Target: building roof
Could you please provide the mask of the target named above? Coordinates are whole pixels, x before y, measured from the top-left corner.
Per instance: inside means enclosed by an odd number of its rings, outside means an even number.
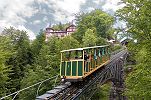
[[[120,42],[122,42],[126,40],[131,40],[133,38],[129,37],[125,37],[121,39]]]
[[[60,30],[56,31],[52,28],[51,27],[47,27],[46,30],[50,29],[54,31],[49,33],[62,33],[71,32],[73,31],[67,31],[68,28],[72,27],[76,27],[76,26],[72,24],[73,25],[68,26],[65,30]]]
[[[65,31],[52,31],[54,32],[50,32],[53,33],[68,33]]]
[[[72,24],[73,25],[68,26],[66,29],[66,30],[71,27],[76,27],[76,26]]]
[[[47,27],[46,30],[49,29],[53,30],[54,32],[54,29],[50,27]]]

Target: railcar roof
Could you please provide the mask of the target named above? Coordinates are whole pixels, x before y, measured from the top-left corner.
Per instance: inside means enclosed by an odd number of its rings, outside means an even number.
[[[62,50],[61,52],[76,51],[80,51],[88,49],[101,47],[106,47],[110,45],[103,45],[101,46],[96,46],[90,47],[78,48],[74,49]]]

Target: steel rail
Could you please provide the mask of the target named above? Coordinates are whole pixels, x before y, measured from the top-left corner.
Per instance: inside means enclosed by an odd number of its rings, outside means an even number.
[[[57,96],[57,98],[53,98],[55,100],[61,99],[61,97],[64,97],[64,99],[62,98],[62,100],[66,100],[68,96],[69,97],[69,95],[67,95],[67,97],[63,95],[68,94],[70,91],[73,91],[73,88],[71,88],[67,91],[62,94],[61,95]],[[114,55],[118,53],[120,53],[121,56],[123,54],[124,49],[120,49],[120,50],[118,50],[118,52],[116,51],[116,52],[114,52]],[[111,57],[111,61],[109,63],[111,63],[113,60],[115,60],[119,55]],[[78,91],[78,88],[74,92],[72,92],[72,94],[70,93],[70,96],[75,93],[76,91]],[[108,70],[109,68],[104,72],[103,75],[108,72]],[[102,82],[102,83],[105,83],[105,82]],[[72,97],[70,99],[74,97]],[[94,81],[91,81],[94,82]],[[119,52],[119,51],[121,51]],[[51,99],[51,98],[50,99]]]
[[[74,89],[73,85],[72,87],[71,85],[70,87],[65,90],[66,91],[60,91],[63,92],[63,93],[59,95],[52,99],[57,100],[58,100],[62,98],[65,98],[65,94],[66,96],[70,91]],[[51,99],[51,98],[50,97],[50,99]]]
[[[82,89],[87,86],[88,86],[89,83],[93,83],[94,82],[95,84],[94,78],[92,82],[92,80],[88,80],[88,83],[84,82],[82,84],[80,88],[75,86],[74,88],[74,85],[76,84],[72,84],[67,88],[62,90],[57,93],[52,93],[55,94],[50,96],[52,97],[47,96],[49,97],[44,97],[47,98],[49,100],[49,99],[58,100],[71,99],[75,97],[75,95],[76,97],[78,93],[83,92],[83,90]],[[123,48],[119,50],[118,49],[118,53],[117,51],[113,53],[111,53],[112,57],[111,55],[110,61],[107,65],[111,63],[112,63],[114,59],[115,60],[120,56],[118,55],[122,55],[124,50]],[[108,73],[107,72],[109,71],[107,70],[109,70],[111,73],[110,68],[106,67],[108,66],[105,67],[104,68],[104,69],[98,70],[101,71],[103,70],[102,74],[103,72],[102,76],[103,75],[107,73],[108,74],[107,75],[106,77],[107,77],[111,75]],[[103,76],[97,78],[100,78],[96,80],[103,80],[104,79]],[[101,76],[100,75],[101,72],[97,75],[97,76]],[[40,100],[38,98],[39,98],[38,96],[37,99],[35,100]],[[98,77],[94,77],[96,78]],[[104,70],[105,69],[105,71]]]
[[[117,62],[115,61],[119,61],[117,60],[122,59],[120,57],[125,55],[127,52],[128,51],[124,50],[120,52],[119,52],[117,56],[113,57],[112,59],[106,67],[105,72],[104,70],[102,74],[101,72],[97,77],[96,76],[94,80],[89,83],[87,84],[89,85],[86,85],[81,89],[80,90],[72,99],[72,100],[76,100],[85,90],[91,86],[96,83],[96,81],[100,79],[108,70],[111,65],[115,63]],[[118,59],[115,58],[119,57],[118,58]],[[114,62],[113,63],[113,61],[114,61]],[[104,82],[103,81],[103,83],[104,83]]]

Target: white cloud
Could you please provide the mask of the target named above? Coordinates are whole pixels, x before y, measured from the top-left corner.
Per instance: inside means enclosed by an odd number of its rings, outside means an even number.
[[[10,26],[15,28],[16,29],[23,30],[27,32],[27,36],[28,35],[30,40],[36,39],[35,38],[35,34],[30,30],[26,28],[22,25],[15,26],[11,25],[13,24],[7,23],[4,21],[0,21],[1,25],[0,23],[0,34],[2,32],[4,28],[10,28]]]
[[[22,25],[18,25],[20,26],[16,27],[16,29],[23,30],[27,32],[27,36],[28,35],[30,40],[32,40],[36,38],[34,33],[30,30],[26,28]]]
[[[74,18],[74,14],[80,12],[80,5],[84,3],[85,3],[86,0],[51,0],[51,3],[48,3],[48,5],[51,9],[53,7],[55,11],[54,16],[55,20],[58,21],[66,21],[64,22],[68,21],[72,21]],[[52,2],[53,4],[54,5],[51,4]]]
[[[4,20],[0,20],[0,32],[2,32],[5,27],[7,28],[11,26],[14,26],[10,23],[8,23]]]
[[[121,0],[106,0],[105,6],[104,4],[103,7],[102,7],[104,11],[106,11],[112,9],[114,12],[119,9],[123,7],[125,5],[123,4],[118,5],[119,2],[121,2]]]
[[[34,25],[39,24],[42,22],[40,20],[37,20],[33,21],[33,23]]]
[[[43,22],[47,22],[48,21],[48,17],[46,15],[42,20]]]
[[[83,3],[85,3],[85,0],[62,0],[64,1],[59,1],[58,0],[57,5],[61,7],[59,8],[61,8],[66,11],[68,11],[66,12],[70,14],[71,13],[75,13],[79,12],[80,8],[80,5]]]
[[[90,7],[86,10],[89,12],[95,9],[96,8]]]
[[[98,0],[94,0],[93,2],[97,4],[101,1]]]
[[[34,15],[34,14],[38,12],[39,11],[31,6],[34,1],[35,0],[0,0],[0,31],[2,31],[5,27],[9,28],[11,26],[15,28],[20,29],[27,31],[28,35],[29,35],[30,39],[34,39],[35,37],[34,33],[30,30],[26,29],[23,25],[28,22],[26,20],[25,18],[29,18]]]
[[[5,28],[3,27],[8,27],[12,26],[17,28],[26,30],[28,33],[30,37],[30,38],[35,37],[32,31],[24,27],[27,23],[31,25],[32,24],[37,25],[41,25],[38,23],[45,23],[51,20],[58,21],[56,22],[60,21],[64,23],[65,22],[71,22],[74,18],[74,14],[80,12],[80,8],[85,2],[86,4],[86,0],[0,0],[0,31],[1,31]],[[104,11],[106,11],[112,9],[115,11],[120,8],[121,8],[121,4],[120,6],[116,3],[120,1],[121,0],[105,0],[106,4],[102,7]],[[33,16],[38,13],[38,16],[40,15],[44,16],[43,15],[46,17],[39,19],[37,19],[38,17],[35,18],[38,20],[34,20],[32,16]],[[48,11],[47,7],[46,8],[42,8],[41,4],[44,4],[49,7],[49,10],[53,10],[49,12]],[[97,4],[102,3],[100,2],[104,0],[93,0],[93,2]],[[85,11],[90,11],[96,8],[92,7],[86,7],[89,8]],[[41,6],[33,6],[33,5],[35,2],[39,4]],[[51,16],[48,14],[52,14],[54,19],[49,18],[48,16]],[[29,23],[27,19],[27,17],[30,21]],[[41,11],[40,12],[40,13],[37,12]],[[32,21],[30,19],[31,17]],[[40,26],[43,27],[45,26]],[[38,28],[37,31],[39,30]],[[35,30],[34,28],[33,30]],[[53,12],[55,13],[52,13]]]
[[[15,25],[19,23],[20,24],[24,24],[26,22],[24,18],[28,17],[28,18],[35,14],[37,11],[38,13],[38,10],[34,8],[31,6],[30,6],[33,2],[33,0],[1,0],[0,3],[0,9],[1,13],[0,20],[4,20]]]

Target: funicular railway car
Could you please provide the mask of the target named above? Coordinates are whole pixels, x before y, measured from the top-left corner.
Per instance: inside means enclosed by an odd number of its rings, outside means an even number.
[[[60,70],[60,74],[61,78],[72,82],[77,81],[81,81],[86,77],[88,76],[101,67],[109,62],[110,58],[110,49],[109,45],[102,45],[104,46],[99,46],[89,47],[73,49],[65,50],[61,51],[61,59]]]

